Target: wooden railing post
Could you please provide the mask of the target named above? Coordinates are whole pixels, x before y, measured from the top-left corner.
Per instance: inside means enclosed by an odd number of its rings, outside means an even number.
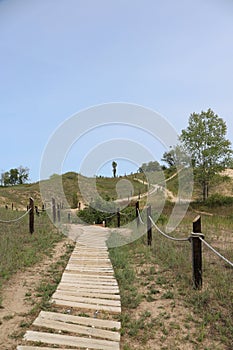
[[[56,199],[52,198],[52,207],[53,219],[53,223],[57,222],[56,221],[56,205],[55,200]]]
[[[33,198],[30,198],[29,201],[29,211],[30,209],[29,216],[29,231],[32,235],[34,231],[34,202]]]
[[[119,229],[120,225],[120,210],[121,209],[117,208],[117,226]]]
[[[57,217],[59,223],[60,221],[60,217],[61,219],[60,212],[60,206],[58,203],[57,208]]]
[[[192,259],[193,279],[193,285],[195,289],[201,289],[202,287],[202,243],[199,237],[203,238],[204,240],[204,236],[205,235],[201,234],[201,218],[202,217],[198,216],[193,220],[193,233],[191,234],[192,254]]]
[[[151,246],[152,242],[152,224],[150,219],[151,215],[151,206],[148,206],[147,209],[147,242],[148,246]]]
[[[137,201],[136,204],[136,216],[137,228],[139,225],[139,201]]]

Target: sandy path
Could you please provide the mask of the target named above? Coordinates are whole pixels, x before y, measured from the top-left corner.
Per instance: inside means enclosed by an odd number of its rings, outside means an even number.
[[[55,246],[53,255],[51,258],[45,257],[40,263],[33,267],[27,268],[25,271],[16,273],[4,286],[2,296],[3,300],[2,304],[2,308],[0,308],[0,350],[11,350],[15,349],[18,342],[14,335],[25,331],[22,327],[23,322],[25,322],[25,317],[33,307],[31,300],[25,296],[34,295],[36,287],[44,277],[44,275],[47,271],[49,266],[60,259],[58,258],[65,253],[65,245],[69,240],[63,240]]]

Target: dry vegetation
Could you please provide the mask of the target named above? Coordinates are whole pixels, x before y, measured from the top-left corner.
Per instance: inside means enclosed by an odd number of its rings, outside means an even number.
[[[192,282],[191,251],[189,242],[176,243],[163,238],[153,229],[152,248],[147,248],[145,236],[135,242],[123,247],[109,250],[120,286],[123,309],[121,317],[122,327],[122,350],[142,349],[147,350],[176,350],[180,349],[201,350],[233,350],[233,294],[232,290],[233,280],[232,269],[204,246],[203,251],[203,288],[199,291],[193,289]],[[53,261],[54,247],[62,246],[64,237],[58,234],[46,216],[36,217],[36,232],[33,236],[28,234],[28,219],[26,218],[19,224],[0,224],[0,285],[3,308],[0,312],[0,334],[4,333],[9,345],[5,349],[15,349],[15,345],[40,308],[49,308],[48,300],[60,277],[68,256],[59,247],[58,262]],[[210,243],[228,259],[233,261],[233,204],[229,204],[207,206],[197,201],[191,205],[180,225],[172,234],[179,237],[188,236],[192,230],[192,221],[199,211],[208,215],[202,214],[202,226],[206,241]],[[6,188],[0,188],[0,218],[9,219],[20,216],[22,212],[15,210],[25,209],[29,197],[33,196],[40,206],[39,184]],[[27,306],[24,312],[8,312],[5,306],[9,304],[10,294],[6,292],[13,289],[19,275],[25,281],[25,285],[21,285],[22,298]],[[98,182],[99,193],[104,197],[114,198],[116,182],[100,178]],[[78,191],[75,173],[68,173],[63,180],[68,201],[72,201],[71,193]],[[213,193],[224,190],[228,196],[232,196],[233,180],[225,177],[214,188]],[[170,215],[174,204],[166,202],[159,225],[163,229],[167,219]],[[176,194],[177,183],[175,177],[166,185]],[[38,286],[33,279],[33,270],[38,271]],[[14,210],[5,210],[4,205],[14,203]],[[156,212],[158,203],[152,201],[152,213]],[[141,209],[145,203],[144,198],[140,203]],[[136,191],[143,191],[143,187],[137,187]],[[9,330],[10,339],[5,329]],[[232,172],[224,175],[231,176]],[[41,268],[45,265],[46,269]]]

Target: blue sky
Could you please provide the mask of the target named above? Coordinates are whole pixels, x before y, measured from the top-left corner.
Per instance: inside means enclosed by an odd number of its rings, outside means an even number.
[[[172,124],[179,134],[182,129],[187,127],[188,118],[191,113],[211,108],[226,121],[228,129],[228,138],[233,142],[232,112],[233,108],[233,2],[229,0],[142,0],[81,0],[0,0],[0,112],[1,134],[0,142],[1,154],[0,170],[5,170],[22,165],[29,167],[31,180],[38,181],[41,158],[46,144],[56,128],[68,118],[79,111],[94,105],[111,102],[127,102],[142,105],[160,113]],[[79,169],[81,159],[77,154],[80,145],[69,154],[64,164],[64,171]],[[95,145],[95,134],[85,139],[86,152]],[[119,170],[123,174],[136,168],[128,162],[122,163]],[[135,130],[133,136],[129,130],[130,138],[142,138]],[[111,175],[111,167],[108,163],[109,173],[107,169],[103,170],[107,175]],[[123,133],[127,139],[127,131],[118,130],[117,135]],[[163,155],[155,154],[158,159]]]

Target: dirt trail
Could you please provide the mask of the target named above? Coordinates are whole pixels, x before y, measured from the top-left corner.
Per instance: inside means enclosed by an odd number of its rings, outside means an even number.
[[[35,301],[35,293],[36,287],[44,277],[50,265],[56,262],[65,252],[65,246],[69,239],[67,239],[60,242],[55,246],[52,257],[46,257],[37,265],[26,269],[25,271],[16,273],[5,285],[3,288],[2,299],[3,299],[2,306],[0,309],[0,350],[11,350],[16,349],[17,343],[18,345],[17,335],[25,332],[23,327],[27,319],[27,315],[33,307],[31,295]]]
[[[227,169],[221,174],[224,176],[228,176],[232,178],[233,178],[233,169]]]

